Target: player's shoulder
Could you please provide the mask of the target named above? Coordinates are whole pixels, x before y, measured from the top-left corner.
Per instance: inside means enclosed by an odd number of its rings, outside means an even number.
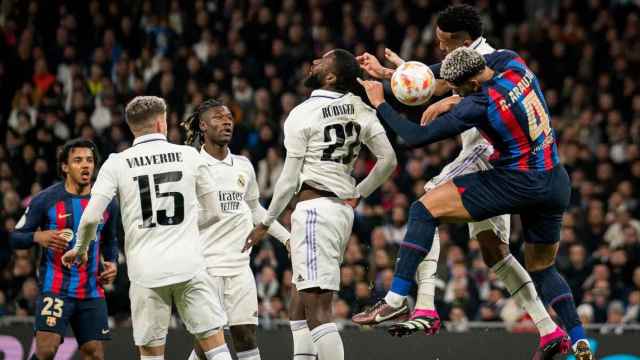
[[[248,157],[241,155],[231,153],[230,155],[233,161],[239,165],[244,166],[249,166],[253,167],[253,165],[251,161]]]
[[[40,206],[45,206],[50,203],[56,201],[61,198],[65,196],[66,193],[63,182],[58,182],[44,189],[34,196],[31,200],[29,207]]]
[[[524,62],[518,53],[512,50],[508,49],[500,49],[491,53],[484,55],[488,67],[492,68],[499,71],[501,70],[500,67],[507,66],[513,59],[520,63],[524,63]],[[498,69],[495,68],[498,67]]]

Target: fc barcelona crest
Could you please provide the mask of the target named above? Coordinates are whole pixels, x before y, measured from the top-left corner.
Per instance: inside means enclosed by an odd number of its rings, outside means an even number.
[[[238,178],[238,183],[241,188],[245,188],[244,187],[246,183],[246,180],[243,175],[239,175]]]
[[[50,327],[54,327],[56,325],[57,321],[56,317],[50,316],[48,318],[47,316],[46,324]]]

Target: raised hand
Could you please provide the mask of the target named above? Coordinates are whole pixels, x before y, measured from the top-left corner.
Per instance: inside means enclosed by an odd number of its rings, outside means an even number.
[[[385,101],[384,96],[384,92],[383,88],[382,83],[378,81],[368,80],[363,80],[359,78],[356,80],[362,85],[365,90],[370,101],[372,106],[376,108]]]
[[[390,62],[396,66],[397,67],[401,65],[405,62],[398,54],[391,50],[387,48],[385,48],[385,56],[386,60]]]
[[[423,114],[420,122],[421,126],[426,126],[438,116],[441,114],[449,111],[463,99],[458,95],[452,95],[437,102],[431,105],[425,110]]]

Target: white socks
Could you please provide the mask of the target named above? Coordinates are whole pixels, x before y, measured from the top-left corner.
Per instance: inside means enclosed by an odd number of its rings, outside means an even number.
[[[311,336],[318,352],[318,360],[344,360],[344,350],[342,341],[336,325],[335,323],[325,323],[311,330]]]
[[[259,350],[258,348],[255,349],[237,353],[238,360],[261,360]],[[227,353],[229,353],[228,348],[225,344],[223,350],[216,350],[223,347],[214,348],[209,352],[219,351],[211,355],[215,356],[210,359],[222,360],[231,359],[230,354],[228,358],[223,356],[221,357],[225,349]],[[192,350],[191,354],[187,360],[200,360],[195,351],[196,350]],[[207,360],[211,358],[207,357]],[[207,355],[207,353],[204,354]]]
[[[431,310],[435,310],[435,305],[434,301],[435,297],[436,279],[435,273],[436,274],[440,250],[440,241],[437,228],[436,230],[432,246],[430,251],[422,262],[418,266],[416,274],[416,282],[418,286],[415,309]]]
[[[406,298],[406,296],[401,295],[389,290],[386,295],[384,299],[387,304],[394,308],[400,308],[404,302]]]
[[[290,325],[293,337],[293,360],[315,360],[318,353],[314,345],[306,320],[294,320],[290,321]]]
[[[204,353],[206,357],[207,360],[232,360],[229,350],[226,344],[223,344]]]
[[[254,349],[241,352],[237,352],[237,354],[238,360],[261,360],[260,355],[259,348]]]
[[[553,332],[557,326],[550,317],[538,295],[534,285],[529,274],[510,253],[508,256],[493,266],[492,269],[496,275],[505,285],[507,289],[518,305],[524,309],[531,317],[539,331],[541,336],[543,336]]]

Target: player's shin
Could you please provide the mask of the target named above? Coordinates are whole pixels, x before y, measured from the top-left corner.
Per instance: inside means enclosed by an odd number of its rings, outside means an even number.
[[[526,311],[530,315],[542,337],[553,332],[557,326],[551,318],[540,299],[530,276],[519,262],[510,254],[503,259],[495,264],[492,268],[498,279],[502,281],[507,289],[518,305]]]
[[[435,305],[434,301],[435,297],[436,279],[436,274],[440,250],[440,242],[438,233],[436,228],[432,248],[425,258],[419,265],[416,274],[416,282],[418,286],[415,310],[428,310],[435,311]]]
[[[415,201],[411,206],[409,213],[409,218],[406,235],[401,245],[391,289],[384,300],[392,307],[397,308],[401,306],[409,292],[419,264],[421,263],[431,248],[438,222],[420,201]]]
[[[554,265],[541,270],[531,272],[531,276],[540,294],[542,299],[546,304],[551,305],[567,330],[571,339],[572,344],[576,344],[580,340],[584,340],[586,336],[578,315],[570,287],[562,276],[557,270]]]
[[[313,342],[306,320],[292,320],[290,323],[291,330],[293,338],[293,360],[312,360],[316,359],[317,351]]]

